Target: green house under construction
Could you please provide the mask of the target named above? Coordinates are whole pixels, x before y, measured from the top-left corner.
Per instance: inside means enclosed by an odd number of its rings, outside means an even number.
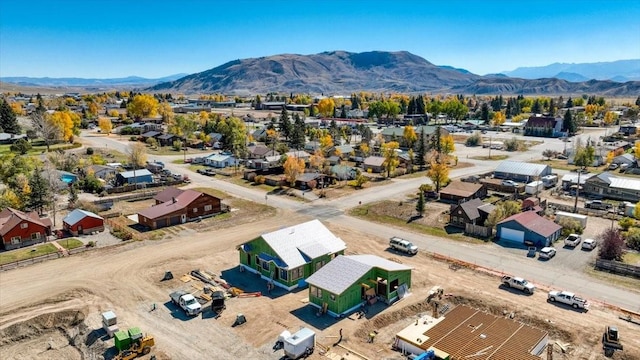
[[[304,280],[327,264],[338,255],[343,255],[347,245],[332,233],[317,219],[307,222],[268,233],[239,246],[239,260],[241,269],[258,274],[265,280],[272,281],[274,285],[281,287],[287,290],[307,286]]]
[[[411,287],[411,268],[401,264],[384,259],[374,255],[352,255],[348,256],[338,256],[307,279],[309,286],[309,304],[318,308],[324,312],[336,317],[343,315],[355,310],[367,302],[371,304],[380,301],[389,304],[406,295]]]

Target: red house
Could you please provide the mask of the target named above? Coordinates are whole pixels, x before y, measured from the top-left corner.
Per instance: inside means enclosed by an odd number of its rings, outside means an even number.
[[[47,218],[40,218],[36,212],[25,213],[21,211],[10,208],[6,208],[0,212],[0,235],[4,249],[8,250],[27,246],[46,241],[46,237],[51,234],[52,226],[51,220]]]
[[[63,229],[75,236],[85,234],[89,234],[93,232],[99,232],[104,231],[104,219],[101,217],[91,212],[79,209],[75,209],[66,216],[63,220]]]
[[[157,204],[138,213],[138,223],[147,227],[153,229],[180,224],[189,221],[222,212],[222,204],[220,199],[213,196],[190,189],[184,190],[173,188],[169,188],[155,196]]]

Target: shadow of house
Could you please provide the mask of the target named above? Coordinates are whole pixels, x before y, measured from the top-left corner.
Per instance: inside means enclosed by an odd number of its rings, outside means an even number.
[[[248,272],[256,273],[261,278],[289,291],[298,287],[306,287],[305,279],[324,266],[337,256],[343,254],[346,248],[346,244],[332,233],[317,219],[307,222],[264,234],[257,238],[238,246],[240,266]]]
[[[254,273],[246,271],[240,266],[236,266],[222,271],[220,277],[225,280],[228,284],[241,289],[246,293],[251,293],[260,292],[263,297],[268,297],[274,299],[290,293],[295,293],[305,291],[305,287],[300,287],[293,289],[290,291],[277,286],[270,289],[269,291],[268,281],[261,277],[258,273]]]
[[[359,308],[363,305],[369,306],[375,304],[379,301],[388,305],[405,296],[411,287],[411,268],[401,264],[384,259],[374,255],[353,255],[349,256],[338,256],[321,269],[317,271],[306,280],[309,285],[309,305],[316,307],[320,313],[327,313],[335,317],[340,317]]]

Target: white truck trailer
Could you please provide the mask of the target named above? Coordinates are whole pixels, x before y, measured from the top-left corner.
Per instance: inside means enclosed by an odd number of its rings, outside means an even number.
[[[561,219],[565,218],[569,218],[578,221],[581,225],[584,230],[585,227],[586,229],[588,216],[584,215],[566,212],[558,211],[556,214],[555,222],[558,223]]]
[[[525,193],[526,193],[530,195],[536,195],[540,193],[544,188],[544,185],[542,181],[534,181],[527,184],[526,183],[525,189]]]
[[[289,337],[284,340],[284,353],[286,358],[294,360],[306,356],[310,355],[314,351],[315,343],[315,333],[311,329],[307,328],[301,328],[301,329]]]

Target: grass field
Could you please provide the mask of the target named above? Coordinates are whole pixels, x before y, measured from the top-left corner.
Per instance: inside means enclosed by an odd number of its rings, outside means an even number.
[[[75,238],[65,238],[67,239],[57,240],[58,244],[65,248],[69,250],[84,246],[83,242]]]
[[[57,248],[52,244],[48,243],[49,244],[42,244],[27,248],[8,251],[0,254],[0,265],[28,259],[57,252]]]
[[[79,143],[70,144],[68,143],[62,143],[60,144],[54,144],[50,146],[50,151],[62,149],[66,150],[67,149],[71,149],[80,147],[82,145]],[[27,153],[27,155],[36,155],[40,154],[45,153],[47,149],[45,145],[36,145],[31,148]],[[5,154],[12,153],[10,149],[11,145],[9,144],[0,145],[0,156]]]

